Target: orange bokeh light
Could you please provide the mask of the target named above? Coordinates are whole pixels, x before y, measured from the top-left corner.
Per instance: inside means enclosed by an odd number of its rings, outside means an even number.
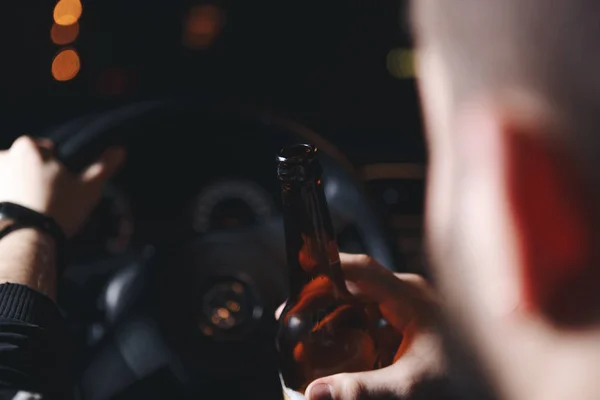
[[[110,68],[100,73],[95,83],[97,93],[105,96],[122,95],[132,94],[135,90],[137,85],[137,76],[129,70],[121,68]]]
[[[53,77],[58,81],[67,81],[73,79],[78,73],[81,67],[78,53],[73,49],[65,49],[58,53],[53,60],[51,69]]]
[[[55,23],[59,25],[66,26],[75,24],[79,19],[82,13],[82,5],[80,0],[60,0],[55,6],[53,15]]]
[[[219,8],[213,5],[206,4],[192,7],[184,23],[183,41],[186,46],[192,49],[199,50],[208,48],[221,30],[224,20],[222,12]]]
[[[65,45],[71,43],[76,40],[79,33],[79,26],[77,22],[74,24],[65,26],[54,23],[51,29],[50,35],[53,43],[57,45]]]

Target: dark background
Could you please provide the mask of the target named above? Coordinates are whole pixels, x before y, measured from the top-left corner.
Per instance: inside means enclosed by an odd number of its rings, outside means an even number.
[[[425,153],[415,80],[410,78],[398,79],[389,71],[388,54],[396,48],[411,49],[406,18],[407,0],[290,0],[286,1],[266,0],[82,0],[83,12],[78,22],[79,33],[74,41],[65,45],[56,45],[51,38],[55,0],[17,1],[10,0],[0,5],[0,98],[0,147],[9,145],[11,140],[24,133],[38,135],[55,126],[87,113],[110,109],[139,100],[190,95],[216,99],[269,111],[307,126],[336,145],[350,160],[358,170],[371,164],[391,163],[424,165]],[[383,210],[399,257],[399,269],[423,273],[421,262],[422,212],[424,184],[422,174],[407,176],[400,174],[367,178],[366,184],[379,209]],[[212,6],[221,11],[223,25],[213,41],[205,49],[189,49],[183,40],[189,11],[204,5]],[[72,80],[60,82],[52,77],[52,62],[57,53],[68,48],[77,50],[82,68]],[[200,140],[215,132],[195,132]]]
[[[190,50],[182,44],[183,22],[191,6],[207,3],[195,0],[84,0],[78,38],[68,46],[77,50],[81,59],[81,70],[75,78],[66,82],[54,81],[51,72],[52,59],[64,46],[55,46],[50,37],[55,1],[7,1],[1,6],[3,15],[0,93],[4,104],[0,109],[0,127],[4,138],[26,132],[35,134],[46,127],[92,110],[108,108],[137,99],[155,98],[167,95],[196,93],[233,99],[242,103],[266,108],[305,124],[333,142],[357,164],[392,161],[422,161],[424,157],[419,110],[413,80],[392,78],[386,66],[386,57],[391,48],[411,46],[405,21],[405,3],[397,0],[334,0],[324,1],[226,0],[209,3],[218,6],[225,16],[223,30],[207,50]]]

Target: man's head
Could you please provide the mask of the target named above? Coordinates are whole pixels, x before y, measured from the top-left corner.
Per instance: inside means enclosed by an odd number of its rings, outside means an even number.
[[[472,345],[504,397],[549,398],[544,390],[545,379],[566,389],[570,380],[592,373],[586,367],[600,361],[598,324],[600,313],[600,265],[595,245],[600,242],[596,201],[600,201],[600,169],[595,165],[600,149],[600,52],[596,49],[600,38],[600,2],[589,0],[414,0],[413,23],[417,44],[418,71],[430,152],[427,210],[428,239],[435,271],[451,317]],[[553,386],[547,387],[557,397],[565,395]],[[570,392],[570,398],[589,398],[578,396]]]

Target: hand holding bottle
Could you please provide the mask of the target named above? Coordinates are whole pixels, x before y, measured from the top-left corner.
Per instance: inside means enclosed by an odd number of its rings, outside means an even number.
[[[366,398],[387,398],[410,399],[415,386],[428,379],[443,376],[445,371],[445,364],[440,337],[434,328],[437,305],[434,293],[425,280],[419,276],[411,274],[394,274],[366,255],[341,254],[342,269],[350,291],[357,296],[377,303],[382,314],[397,332],[402,332],[403,339],[395,355],[393,365],[381,369],[356,373],[344,373],[317,379],[308,386],[305,396],[310,400],[354,400]]]
[[[288,269],[290,278],[290,295],[281,316],[276,341],[279,357],[280,376],[285,399],[305,399],[305,392],[309,384],[316,379],[338,373],[367,371],[383,367],[380,354],[378,322],[382,320],[376,307],[352,295],[346,286],[340,263],[339,253],[329,209],[325,195],[322,174],[322,167],[318,159],[318,149],[312,145],[302,144],[282,149],[277,156],[277,171],[282,189],[282,199]],[[391,363],[391,357],[386,357],[387,365]]]
[[[433,329],[435,313],[437,309],[435,299],[424,280],[414,275],[395,275],[367,256],[340,255],[323,186],[322,169],[317,156],[318,149],[312,145],[302,144],[280,150],[277,159],[278,177],[281,182],[287,261],[290,278],[290,296],[281,311],[276,342],[279,355],[280,376],[285,399],[322,400],[326,399],[405,398],[420,380],[441,373],[444,368],[440,339]]]

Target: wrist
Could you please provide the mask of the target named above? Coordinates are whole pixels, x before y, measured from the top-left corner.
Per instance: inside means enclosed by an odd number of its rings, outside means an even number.
[[[54,265],[58,266],[60,274],[60,269],[65,267],[65,253],[66,238],[63,230],[52,217],[15,203],[7,202],[0,202],[0,239],[16,230],[20,230],[26,228],[32,228],[41,233],[51,236],[54,241],[54,251],[55,257],[59,260],[52,260]],[[44,245],[43,241],[39,242],[40,236],[33,234],[33,241]]]
[[[0,283],[13,283],[25,285],[54,299],[56,278],[56,258],[57,250],[55,240],[49,234],[34,228],[21,228],[8,234],[0,240]]]
[[[0,246],[2,246],[6,243],[12,243],[13,245],[28,246],[42,246],[46,248],[50,248],[55,249],[56,245],[55,239],[50,235],[34,227],[24,227],[16,230],[8,234],[0,240]]]

